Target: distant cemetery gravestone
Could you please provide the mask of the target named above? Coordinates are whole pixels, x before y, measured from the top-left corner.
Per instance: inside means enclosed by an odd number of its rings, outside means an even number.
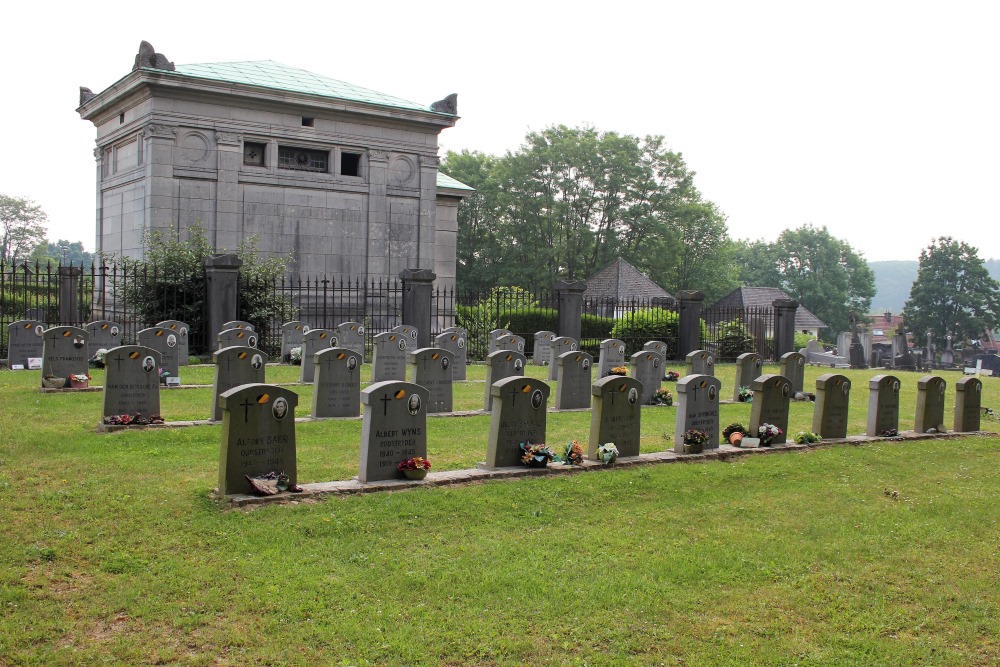
[[[866,429],[866,435],[873,437],[891,434],[898,432],[900,380],[894,375],[877,375],[869,380],[869,396]]]
[[[336,328],[339,346],[354,351],[360,358],[363,364],[365,357],[365,328],[361,323],[354,321],[349,321],[339,324]]]
[[[548,365],[551,358],[551,343],[556,337],[555,333],[550,331],[545,330],[534,333],[534,343],[532,355],[532,365],[543,366]]]
[[[127,345],[113,348],[106,354],[106,375],[103,393],[103,403],[102,416],[107,417],[126,414],[131,415],[139,414],[145,417],[160,414],[159,376],[157,371],[161,364],[160,353],[154,349],[135,345]]]
[[[362,364],[362,358],[356,351],[341,347],[336,347],[319,351],[314,356],[315,367],[312,412],[312,418],[357,417],[360,411],[360,376]]]
[[[189,345],[189,334],[190,328],[187,323],[173,319],[157,322],[156,326],[162,327],[170,330],[177,335],[177,344],[178,366],[188,365],[188,357],[190,356]]]
[[[304,332],[308,325],[301,321],[290,321],[281,324],[281,361],[286,362],[290,361],[291,348],[302,346]]]
[[[553,381],[557,380],[558,374],[556,363],[558,356],[566,352],[578,350],[578,341],[570,337],[555,337],[550,344],[550,351],[548,375],[548,380]]]
[[[847,438],[851,382],[845,375],[828,373],[819,376],[816,381],[816,401],[814,407],[812,426],[812,431],[825,439],[830,438]]]
[[[801,353],[792,351],[783,354],[780,359],[780,374],[788,379],[791,384],[793,393],[799,393],[804,392],[804,375],[805,357]]]
[[[745,353],[738,355],[736,363],[736,374],[733,389],[733,396],[732,400],[737,401],[742,387],[749,387],[753,381],[762,374],[762,366],[763,360],[760,354],[752,353]]]
[[[408,347],[414,347],[409,345],[408,338],[403,334],[391,331],[375,335],[373,341],[372,382],[395,381],[406,381],[406,368],[408,360]]]
[[[17,321],[8,325],[8,364],[12,369],[15,365],[28,368],[28,358],[38,358],[42,357],[43,339],[45,324],[39,320],[30,319]]]
[[[718,449],[720,437],[719,424],[719,413],[721,382],[713,376],[705,374],[687,375],[677,382],[678,401],[674,435],[674,452],[684,454],[684,432],[693,429],[704,431],[708,437],[708,442],[704,446],[705,450]]]
[[[503,379],[514,376],[523,376],[526,359],[523,354],[512,351],[497,351],[488,355],[486,361],[486,378],[484,398],[484,411],[490,412],[492,408],[493,396],[492,385]]]
[[[409,353],[410,378],[413,383],[425,388],[428,392],[427,396],[426,411],[431,414],[452,412],[453,404],[452,370],[454,365],[452,354],[443,348],[420,348]]]
[[[583,409],[589,407],[590,403],[592,380],[592,357],[588,353],[578,351],[562,353],[555,361],[558,368],[558,380],[555,405],[556,410]]]
[[[221,349],[213,353],[213,361],[215,365],[212,397],[213,401],[210,419],[214,421],[222,421],[223,411],[219,401],[219,396],[231,389],[246,384],[263,384],[265,380],[265,363],[262,353],[255,348],[246,346],[234,346]]]
[[[633,354],[630,358],[630,363],[632,370],[632,376],[639,381],[642,387],[641,400],[643,404],[648,404],[662,384],[664,362],[658,353],[651,351],[640,351]]]
[[[753,399],[749,427],[751,437],[758,437],[760,427],[766,423],[775,426],[781,430],[781,434],[773,438],[770,444],[783,444],[787,442],[787,437],[789,413],[789,405],[792,393],[791,384],[786,377],[775,374],[764,374],[752,381],[750,387],[753,391]]]
[[[217,334],[218,350],[227,347],[240,346],[257,347],[258,341],[258,337],[256,333],[251,330],[243,328],[227,328]]]
[[[640,450],[640,424],[642,403],[641,398],[642,387],[640,382],[634,378],[618,376],[601,377],[592,385],[591,390],[593,397],[588,455],[589,460],[597,460],[597,449],[602,445],[609,442],[615,444],[621,457],[639,456]]]
[[[957,382],[956,389],[956,397],[954,411],[954,431],[962,432],[980,431],[981,427],[981,399],[983,382],[979,379],[974,377],[964,377]]]
[[[179,375],[178,340],[178,334],[166,328],[153,326],[139,331],[137,337],[139,345],[152,348],[158,351],[161,357],[160,361],[162,370],[170,375],[175,377]]]
[[[932,429],[941,432],[946,432],[946,427],[944,423],[944,417],[946,382],[943,378],[932,375],[924,375],[917,382],[917,398],[914,429],[915,433],[925,433]]]
[[[314,355],[318,352],[339,346],[335,331],[328,329],[309,329],[303,336],[300,382],[308,385],[314,381],[315,365]]]
[[[85,329],[67,326],[57,326],[46,330],[43,336],[42,369],[41,378],[54,377],[64,379],[64,386],[69,384],[69,375],[74,374],[87,374],[89,366],[88,361],[88,344],[89,334]]]
[[[715,358],[713,354],[705,350],[695,350],[686,355],[687,375],[697,374],[701,374],[714,376],[715,368]]]
[[[435,347],[441,348],[446,350],[452,354],[453,361],[452,370],[452,378],[457,381],[466,379],[467,343],[467,332],[463,329],[442,333],[435,337]]]
[[[599,351],[598,378],[606,377],[612,368],[625,365],[625,357],[626,347],[623,341],[616,339],[606,339],[601,341]]]
[[[121,333],[122,329],[120,324],[109,320],[99,320],[88,323],[85,327],[90,335],[88,354],[91,359],[102,349],[107,350],[119,346],[122,342],[122,337]]]

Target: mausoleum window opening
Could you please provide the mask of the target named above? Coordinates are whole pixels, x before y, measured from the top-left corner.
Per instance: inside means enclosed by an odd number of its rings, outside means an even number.
[[[302,117],[302,126],[307,127],[314,127],[314,121],[315,119],[311,117]]]
[[[262,167],[266,166],[265,158],[266,144],[254,142],[244,142],[243,161],[243,165]]]
[[[119,125],[124,124],[125,120],[125,112],[121,112],[119,116]]]
[[[341,167],[340,174],[344,176],[350,176],[357,177],[362,176],[360,172],[362,155],[359,153],[341,151]]]
[[[278,146],[278,168],[283,169],[325,173],[329,171],[329,152],[284,146]]]

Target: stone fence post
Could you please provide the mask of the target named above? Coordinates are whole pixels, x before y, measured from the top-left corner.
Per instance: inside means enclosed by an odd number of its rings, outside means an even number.
[[[701,348],[700,329],[702,307],[705,299],[703,292],[692,290],[682,290],[677,293],[676,297],[679,303],[678,342],[678,349],[675,356],[679,359],[683,359],[691,352]]]
[[[774,309],[774,337],[775,359],[780,359],[782,355],[794,351],[795,317],[799,302],[793,299],[778,298],[771,303]]]
[[[557,281],[554,285],[554,290],[557,294],[558,312],[558,322],[557,335],[563,337],[569,337],[579,342],[581,338],[582,328],[582,296],[586,289],[586,281]]]
[[[59,284],[58,294],[59,300],[59,319],[61,325],[73,325],[81,322],[79,304],[79,284],[83,271],[81,267],[67,266],[58,268]]]
[[[418,333],[417,344],[418,348],[430,347],[432,339],[431,334],[431,305],[432,285],[437,276],[431,269],[405,269],[398,274],[403,283],[402,324],[415,327]]]
[[[221,332],[224,323],[238,319],[238,296],[237,291],[239,270],[243,262],[235,253],[211,256],[205,260],[206,282],[206,314],[207,328],[206,337],[209,351],[216,351],[218,344],[217,334]]]

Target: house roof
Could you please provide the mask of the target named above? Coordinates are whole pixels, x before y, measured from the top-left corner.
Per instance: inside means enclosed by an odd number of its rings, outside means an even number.
[[[869,322],[868,328],[872,335],[872,342],[879,343],[886,343],[891,342],[899,326],[903,324],[904,319],[902,315],[893,315],[888,312],[883,313],[869,314],[867,318]],[[912,333],[907,334],[912,340]]]
[[[466,191],[470,194],[476,191],[475,189],[439,171],[438,170],[436,184],[439,189],[443,188],[448,189]]]
[[[771,307],[776,299],[791,299],[781,289],[769,287],[741,287],[734,290],[711,305],[707,310],[719,308],[740,307]],[[796,310],[795,323],[796,329],[826,328],[826,324],[800,304]]]
[[[584,293],[584,298],[614,298],[620,300],[626,300],[636,298],[664,298],[674,302],[674,297],[633,266],[626,261],[619,257],[586,280],[587,287]]]

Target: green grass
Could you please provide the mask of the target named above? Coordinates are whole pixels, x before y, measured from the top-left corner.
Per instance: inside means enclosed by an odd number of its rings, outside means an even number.
[[[180,664],[185,665],[991,665],[1000,660],[1000,526],[998,522],[1000,443],[988,437],[843,446],[721,463],[670,465],[342,498],[241,512],[222,510],[209,496],[216,483],[220,427],[206,426],[97,435],[101,394],[36,393],[37,373],[2,371],[0,386],[0,665]],[[356,473],[361,421],[304,422],[297,427],[301,482],[347,478]],[[485,456],[488,416],[430,419],[429,452],[436,469],[469,468]],[[163,413],[170,419],[205,418],[211,398],[208,388],[163,391]],[[643,410],[643,452],[670,448],[675,408]],[[549,442],[586,439],[589,413],[549,414]],[[851,433],[863,432],[869,372],[852,371]],[[483,383],[456,387],[456,409],[475,409],[481,404]],[[917,374],[902,374],[902,414],[912,416]],[[810,427],[812,404],[792,404],[791,431]],[[984,405],[1000,406],[1000,380],[985,379]],[[211,382],[211,368],[181,369],[185,382]],[[748,419],[748,404],[723,406],[723,421]],[[268,367],[268,381],[293,381],[296,369]],[[735,369],[725,365],[718,369],[727,396]],[[309,390],[302,387],[299,416],[308,412]],[[948,374],[950,414],[957,374]],[[482,367],[471,367],[470,379],[482,379]],[[807,388],[822,370],[809,368]]]

